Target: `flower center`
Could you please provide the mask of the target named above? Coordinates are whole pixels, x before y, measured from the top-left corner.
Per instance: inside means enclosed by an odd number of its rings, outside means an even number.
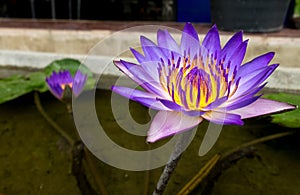
[[[229,73],[229,69],[224,64],[224,60],[217,60],[217,54],[213,55],[206,51],[207,55],[202,55],[200,51],[195,57],[191,59],[190,54],[186,55],[186,53],[183,57],[179,56],[176,60],[173,53],[167,63],[161,59],[161,63],[159,63],[158,69],[160,78],[160,82],[163,87],[170,95],[174,102],[188,110],[202,110],[218,99],[225,96],[229,97],[234,94],[238,86],[238,82],[235,82],[236,69],[230,76]],[[232,86],[235,89],[231,90]]]

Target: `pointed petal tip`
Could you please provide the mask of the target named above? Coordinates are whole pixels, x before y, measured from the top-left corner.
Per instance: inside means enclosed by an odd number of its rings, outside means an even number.
[[[146,37],[142,35],[141,37],[140,35],[140,40],[142,48],[143,47],[152,46],[156,46],[156,44],[152,41]]]
[[[242,119],[241,115],[238,114],[240,113],[219,112],[221,111],[209,111],[211,112],[206,112],[206,113],[202,115],[202,117],[211,122],[216,123],[214,124],[227,125],[240,125],[240,126],[244,125],[244,121],[243,123]]]
[[[235,125],[242,126],[244,125],[244,121],[243,120],[239,120],[236,124],[235,122]]]
[[[157,34],[162,34],[167,33],[169,32],[165,29],[158,29]]]
[[[242,42],[243,38],[243,31],[242,30],[237,32],[231,37],[237,39],[241,42]]]
[[[243,36],[244,32],[245,31],[241,30],[236,33],[236,34],[240,36]]]
[[[212,53],[216,52],[220,52],[221,50],[220,37],[219,32],[215,24],[207,33],[202,42],[202,46],[209,50],[209,52],[213,52]]]
[[[196,30],[192,24],[193,23],[187,22],[184,27],[182,34],[183,37],[189,37],[189,36],[194,39],[195,39],[196,42],[200,41],[199,40],[198,34]],[[189,40],[191,38],[184,38]]]
[[[275,53],[276,52],[272,51],[265,54],[270,56],[270,58],[273,58],[275,54]]]
[[[279,66],[279,63],[275,64],[272,64],[267,67],[271,68],[269,69],[273,71]]]
[[[297,109],[298,109],[298,105],[293,104],[284,102],[277,101],[280,103],[284,103],[283,104],[285,103],[286,105],[285,109],[284,107],[282,111],[276,112],[274,113],[279,113],[283,112],[290,111]]]
[[[251,118],[263,115],[275,114],[293,110],[297,108],[297,106],[285,102],[281,102],[273,100],[263,98],[259,98],[258,100],[249,105],[232,111],[232,113],[234,113],[240,115],[242,119]]]
[[[298,109],[298,105],[296,105],[290,104],[293,106],[292,110],[297,109]]]
[[[211,31],[217,31],[218,33],[218,28],[216,24],[212,25],[212,26],[209,31],[213,30]]]
[[[117,66],[119,66],[121,63],[121,61],[119,60],[113,60],[113,63]]]
[[[244,33],[243,30],[239,31],[232,36],[235,37],[241,42],[243,41],[243,35]],[[243,42],[247,41],[248,44],[249,39],[247,39]]]
[[[112,85],[110,89],[113,91],[114,91],[115,87],[115,85]]]
[[[160,139],[155,138],[154,136],[152,137],[149,136],[146,138],[146,142],[149,143],[153,143],[159,140]]]
[[[190,22],[186,22],[184,26],[184,29],[189,29],[193,28],[194,30],[194,27],[192,23]]]

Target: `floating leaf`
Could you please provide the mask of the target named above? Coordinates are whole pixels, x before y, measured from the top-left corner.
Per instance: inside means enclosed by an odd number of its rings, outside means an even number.
[[[33,72],[28,75],[28,77],[30,81],[31,88],[34,90],[36,90],[40,92],[44,92],[48,90],[48,88],[45,81],[46,75],[42,72]]]
[[[24,76],[18,75],[14,75],[10,77],[3,79],[0,80],[0,92],[1,90],[0,97],[0,103],[2,103],[16,98],[31,92],[31,91],[36,90],[43,92],[47,90],[47,87],[45,83],[45,74],[40,72],[34,72]]]
[[[72,76],[74,76],[77,70],[80,69],[82,73],[89,75],[87,76],[91,76],[93,75],[91,71],[83,64],[81,64],[81,62],[75,59],[65,58],[66,59],[56,60],[52,62],[47,66],[45,67],[44,71],[46,75],[47,76],[51,75],[53,71],[57,71],[56,72],[63,70],[69,70]]]
[[[275,123],[288,127],[293,128],[299,128],[300,126],[300,111],[299,106],[298,108],[292,111],[290,111],[278,114],[272,115],[272,122]],[[296,105],[300,106],[300,95],[295,94],[281,93],[271,93],[273,94],[268,94],[264,95],[264,97],[270,99],[285,102]]]

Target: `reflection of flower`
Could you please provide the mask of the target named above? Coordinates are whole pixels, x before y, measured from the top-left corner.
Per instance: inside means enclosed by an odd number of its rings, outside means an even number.
[[[159,30],[157,34],[157,45],[145,37],[141,36],[141,44],[144,55],[131,48],[131,50],[137,60],[139,65],[121,60],[115,61],[115,65],[128,76],[146,90],[144,91],[118,86],[113,86],[112,90],[117,93],[140,103],[151,108],[159,110],[154,118],[149,131],[147,141],[153,142],[159,139],[191,128],[197,125],[204,119],[219,124],[232,124],[243,125],[243,119],[288,109],[293,109],[294,106],[284,103],[260,98],[261,95],[255,96],[263,87],[263,83],[276,68],[279,64],[268,65],[275,53],[266,53],[241,66],[245,54],[248,41],[242,41],[242,32],[236,33],[227,43],[223,48],[221,48],[219,34],[215,25],[208,32],[201,45],[197,33],[191,24],[187,22],[183,31],[180,46],[176,43],[167,30]]]
[[[71,89],[73,93],[76,97],[81,93],[84,87],[85,83],[87,79],[87,75],[86,75],[82,73],[78,70],[75,75],[73,79],[69,71],[65,70],[66,71],[54,72],[48,77],[46,79],[48,86],[53,95],[59,99],[61,99],[64,97],[65,93],[68,89]]]

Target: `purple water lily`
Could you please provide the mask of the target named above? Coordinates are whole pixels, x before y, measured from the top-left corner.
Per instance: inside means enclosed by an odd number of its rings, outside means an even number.
[[[204,119],[219,124],[234,125],[243,125],[243,119],[294,108],[294,106],[284,103],[261,98],[261,95],[256,95],[265,85],[264,81],[270,76],[273,71],[277,68],[278,64],[269,65],[274,55],[273,51],[257,57],[251,61],[241,65],[245,55],[248,41],[243,41],[243,32],[236,33],[221,49],[219,34],[217,27],[213,26],[207,34],[201,44],[200,43],[197,32],[191,24],[187,23],[184,28],[179,46],[167,30],[159,30],[157,33],[157,44],[142,36],[140,38],[143,54],[131,48],[131,50],[139,64],[133,63],[121,60],[114,62],[117,67],[138,84],[145,89],[145,91],[119,86],[113,86],[112,90],[121,95],[138,102],[148,107],[159,110],[153,120],[148,133],[147,142],[154,142],[159,139],[187,130],[196,126]]]
[[[72,89],[72,91],[75,97],[76,97],[81,93],[83,89],[87,79],[87,75],[83,74],[80,70],[77,71],[74,77],[73,79],[71,75],[71,74],[68,70],[64,70],[66,71],[54,72],[50,76],[46,78],[46,82],[52,94],[59,99],[63,99],[65,91],[68,89],[66,88]]]

